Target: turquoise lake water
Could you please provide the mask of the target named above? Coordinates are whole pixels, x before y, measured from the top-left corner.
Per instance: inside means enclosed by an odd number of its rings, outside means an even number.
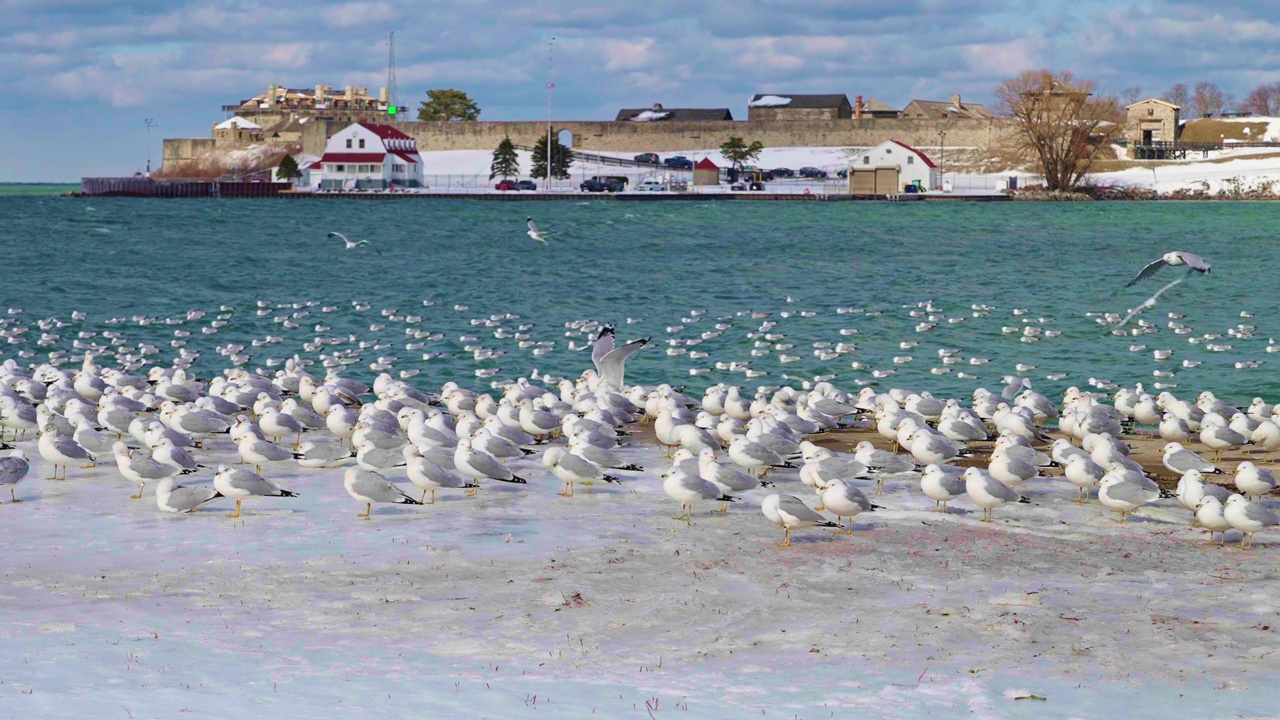
[[[429,389],[451,379],[475,388],[534,372],[574,376],[590,365],[589,353],[568,351],[590,338],[566,336],[566,323],[583,320],[617,323],[622,338],[655,338],[628,366],[629,382],[668,381],[698,389],[714,382],[770,385],[827,375],[849,390],[859,381],[953,394],[1000,385],[1001,376],[1015,372],[1049,395],[1098,377],[1117,383],[1169,383],[1180,396],[1209,389],[1234,399],[1277,396],[1280,355],[1264,352],[1271,334],[1277,335],[1280,204],[1266,203],[921,203],[325,201],[242,201],[94,199],[0,196],[0,247],[6,259],[0,306],[25,310],[2,318],[33,326],[19,343],[0,344],[0,358],[33,351],[32,363],[58,348],[81,354],[71,343],[104,343],[102,335],[79,339],[76,334],[119,330],[127,348],[150,342],[167,363],[175,330],[192,332],[186,347],[203,352],[195,368],[206,377],[231,363],[215,349],[230,343],[244,345],[250,368],[300,352],[315,337],[342,338],[321,352],[370,345],[345,373],[371,379],[375,357],[395,357],[393,372],[420,370],[413,382]],[[1209,258],[1215,270],[1174,287],[1143,315],[1158,331],[1141,337],[1114,337],[1086,312],[1126,312],[1162,286],[1164,278],[1122,289],[1146,263],[1175,248]],[[529,323],[529,341],[554,342],[554,350],[540,357],[473,321],[510,313],[520,317],[500,324],[512,333]],[[761,321],[742,312],[768,313],[787,348],[751,357]],[[668,339],[697,339],[719,322],[730,327],[690,349],[708,357],[668,356]],[[813,343],[853,343],[857,348],[828,361],[814,356]],[[43,347],[35,321],[52,316],[69,322]],[[371,241],[380,251],[345,251],[329,230]],[[545,247],[525,236],[526,214],[554,233]],[[918,332],[917,303],[933,302],[935,328]],[[745,361],[762,377],[713,369],[716,362]],[[1019,342],[1024,325],[1062,333],[1036,342]],[[235,309],[216,334],[202,334],[224,304]],[[195,307],[210,312],[202,320],[163,325]],[[383,308],[423,317],[420,325],[382,317]],[[406,338],[405,327],[441,333],[437,342]],[[477,363],[467,344],[506,353]],[[954,348],[965,362],[944,367],[937,351]],[[1194,332],[1179,336],[1167,327],[1171,311]],[[1255,326],[1250,339],[1227,336],[1240,323]],[[293,330],[272,319],[306,311]],[[492,379],[476,379],[477,367],[500,369]],[[283,340],[257,349],[250,342],[270,335]],[[158,318],[148,326],[110,318]],[[1175,350],[1169,360],[1152,359],[1160,347]],[[275,309],[276,304],[310,302],[314,307]],[[73,309],[89,313],[86,321],[70,323]],[[257,316],[258,300],[270,304],[272,314]],[[1232,345],[1228,351],[1211,352],[1209,343]],[[1261,367],[1236,369],[1236,362],[1259,362]],[[897,371],[877,380],[871,370]],[[976,318],[973,305],[993,308]],[[1223,337],[1191,344],[1206,333]],[[422,360],[427,351],[450,357]],[[689,368],[713,368],[693,377]]]

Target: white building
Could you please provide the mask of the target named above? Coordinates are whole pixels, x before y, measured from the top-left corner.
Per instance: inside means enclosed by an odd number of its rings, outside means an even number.
[[[421,187],[423,183],[422,160],[418,152],[416,140],[392,126],[367,123],[354,123],[330,137],[319,163],[323,167],[318,175],[313,168],[311,181],[315,183],[319,178],[319,186],[324,189],[376,189]]]
[[[921,151],[895,140],[888,140],[870,149],[854,160],[852,168],[897,167],[900,185],[917,184],[925,190],[941,190],[941,184],[939,172],[935,164]]]

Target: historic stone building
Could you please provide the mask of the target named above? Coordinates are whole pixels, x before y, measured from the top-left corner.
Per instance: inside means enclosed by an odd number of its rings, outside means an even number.
[[[1180,106],[1158,99],[1150,98],[1129,105],[1126,109],[1127,120],[1125,134],[1130,146],[1141,145],[1152,145],[1158,143],[1175,143],[1179,140],[1180,126]]]

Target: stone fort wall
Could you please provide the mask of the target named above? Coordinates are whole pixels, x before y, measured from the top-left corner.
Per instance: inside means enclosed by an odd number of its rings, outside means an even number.
[[[578,150],[632,153],[685,151],[718,147],[732,136],[741,136],[746,142],[759,141],[766,147],[822,147],[873,146],[890,139],[921,147],[937,147],[940,131],[945,131],[945,146],[987,148],[1005,143],[1013,127],[1008,119],[954,119],[942,120],[869,118],[858,120],[741,121],[674,122],[553,121],[554,129],[573,133],[573,147]],[[544,121],[513,122],[417,122],[397,123],[396,127],[417,140],[420,151],[462,150],[492,150],[507,136],[517,145],[533,146],[548,131]],[[347,123],[309,123],[303,131],[303,152],[321,155],[328,137],[342,129]]]

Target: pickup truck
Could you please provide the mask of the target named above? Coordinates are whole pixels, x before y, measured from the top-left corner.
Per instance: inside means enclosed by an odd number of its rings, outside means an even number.
[[[664,160],[662,164],[674,169],[692,169],[694,164],[690,159],[684,156],[672,156]]]
[[[580,183],[580,190],[584,192],[620,192],[625,188],[624,184],[613,178],[599,177],[593,177]]]

